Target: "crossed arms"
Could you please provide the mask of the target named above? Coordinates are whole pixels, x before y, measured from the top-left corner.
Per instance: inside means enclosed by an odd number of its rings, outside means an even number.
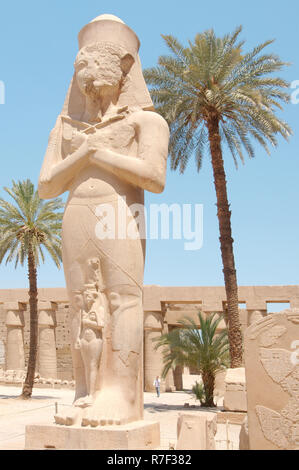
[[[164,189],[166,173],[166,164],[168,152],[169,129],[163,118],[154,112],[146,111],[138,111],[129,117],[135,127],[138,145],[138,153],[137,158],[120,154],[105,148],[100,148],[94,145],[88,134],[82,133],[77,137],[79,148],[63,160],[61,156],[61,129],[59,129],[59,121],[51,133],[47,150],[40,176],[38,189],[41,198],[46,199],[55,197],[67,190],[70,184],[82,169],[92,164],[109,172],[131,184],[154,193],[160,193]]]

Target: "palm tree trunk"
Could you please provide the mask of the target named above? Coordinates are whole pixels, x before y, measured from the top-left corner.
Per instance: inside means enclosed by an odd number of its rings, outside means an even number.
[[[228,325],[228,331],[230,350],[231,368],[242,367],[242,351],[243,351],[241,327],[239,318],[238,291],[237,281],[233,249],[233,241],[231,227],[231,213],[227,196],[226,179],[221,147],[221,140],[219,132],[219,120],[217,116],[211,116],[207,122],[212,163],[217,200],[217,214],[219,223],[220,241],[224,278],[227,301]]]
[[[24,399],[31,398],[34,381],[35,374],[37,353],[38,337],[38,325],[37,302],[37,275],[34,255],[33,254],[32,248],[30,245],[28,255],[28,267],[29,289],[29,296],[30,318],[30,341],[29,356],[27,370],[27,374],[26,379],[23,385],[22,395],[20,396]]]
[[[208,370],[202,372],[202,379],[205,392],[205,402],[201,404],[203,405],[201,406],[210,407],[215,407],[214,400],[214,391],[215,377],[213,373],[212,373]]]

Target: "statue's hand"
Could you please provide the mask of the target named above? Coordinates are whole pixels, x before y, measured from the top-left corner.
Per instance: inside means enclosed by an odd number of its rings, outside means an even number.
[[[44,170],[41,176],[40,177],[39,184],[43,185],[46,184],[50,183],[51,179],[51,171],[48,167],[48,169]]]
[[[74,136],[73,135],[71,143],[72,149],[72,151],[74,151],[80,148],[81,146],[85,141],[87,136],[85,135],[87,134],[81,134],[83,133],[76,132]]]
[[[78,144],[80,141],[80,145],[78,150],[81,151],[83,157],[91,154],[97,151],[99,149],[98,148],[92,140],[91,137],[93,136],[84,134],[80,134],[77,136],[75,136],[75,140],[77,137]]]
[[[103,163],[107,163],[111,158],[110,159],[111,154],[111,150],[104,147],[101,147],[97,146],[96,151],[92,153],[91,154],[89,158],[92,163],[98,163],[102,162]]]
[[[81,348],[81,342],[79,338],[78,338],[75,343],[74,345],[74,349],[78,349],[77,350]]]

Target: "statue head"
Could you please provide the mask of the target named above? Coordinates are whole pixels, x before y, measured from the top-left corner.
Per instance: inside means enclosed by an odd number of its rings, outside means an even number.
[[[113,89],[118,90],[117,106],[121,108],[127,106],[132,109],[154,110],[152,101],[144,80],[138,52],[140,44],[135,32],[118,18],[112,15],[101,15],[93,20],[81,29],[78,36],[79,50],[75,62],[75,73],[72,81],[63,107],[62,114],[67,115],[75,119],[84,119],[85,111],[88,99],[96,100],[104,92]]]
[[[92,286],[85,285],[86,290],[84,292],[84,298],[87,311],[91,309],[92,306],[98,297],[98,293],[96,289]]]
[[[93,99],[97,99],[106,91],[113,89],[120,92],[125,82],[127,76],[134,62],[134,57],[122,47],[116,44],[108,42],[98,42],[81,48],[77,56],[74,64],[75,70],[76,80],[81,93]]]

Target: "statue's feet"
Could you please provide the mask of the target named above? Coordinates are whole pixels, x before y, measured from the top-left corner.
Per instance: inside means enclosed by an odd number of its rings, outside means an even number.
[[[80,422],[82,415],[82,410],[73,406],[68,408],[68,409],[56,414],[54,417],[55,421],[56,424],[70,426],[80,423]]]
[[[107,390],[102,390],[96,399],[93,405],[84,411],[82,422],[82,426],[91,426],[93,427],[109,425],[120,425],[137,420],[136,412],[134,404],[129,402],[123,394],[121,390],[117,389],[105,389]]]
[[[74,406],[77,407],[84,408],[88,407],[92,405],[94,401],[93,397],[91,395],[87,395],[87,396],[79,398],[79,399],[74,402]]]

